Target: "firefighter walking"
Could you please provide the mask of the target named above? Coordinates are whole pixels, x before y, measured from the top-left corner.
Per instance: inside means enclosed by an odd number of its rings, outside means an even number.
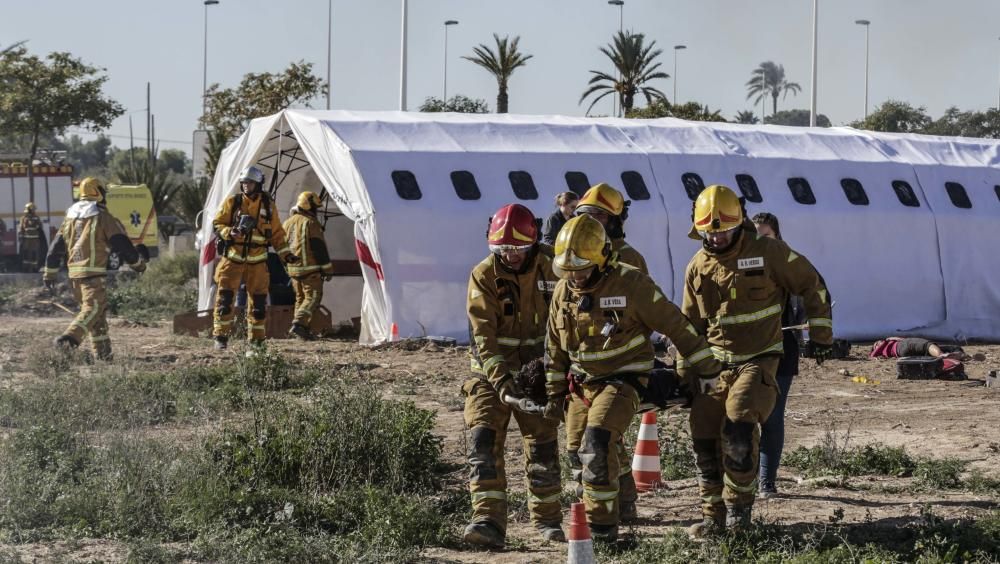
[[[53,341],[57,347],[67,349],[78,347],[85,336],[89,335],[96,358],[109,361],[112,356],[107,320],[107,266],[109,251],[114,252],[136,272],[143,272],[147,265],[127,235],[123,225],[109,213],[104,203],[105,189],[97,179],[88,177],[81,181],[79,189],[79,201],[70,206],[46,256],[42,282],[49,288],[53,287],[59,270],[65,261],[67,265],[69,280],[80,311],[61,336]]]
[[[263,192],[264,174],[254,165],[243,170],[239,176],[240,192],[226,199],[212,222],[218,240],[217,249],[221,258],[215,272],[215,280],[217,287],[213,328],[216,349],[226,349],[232,329],[236,293],[241,283],[245,284],[250,306],[246,317],[248,338],[251,344],[262,344],[265,337],[266,323],[266,305],[270,278],[266,261],[268,248],[273,246],[285,264],[297,263],[300,259],[291,253],[286,241],[286,236],[273,201],[269,195]]]
[[[488,234],[489,256],[473,268],[469,281],[467,303],[470,331],[471,376],[461,387],[465,398],[464,417],[469,433],[470,488],[473,512],[472,521],[463,532],[465,541],[481,546],[500,547],[504,545],[507,521],[507,484],[504,459],[504,445],[511,416],[516,420],[523,438],[529,510],[533,524],[547,541],[565,541],[559,497],[561,489],[557,434],[558,422],[542,418],[541,403],[530,402],[516,377],[522,366],[543,356],[548,299],[555,281],[550,258],[538,252],[537,227],[532,213],[524,206],[513,204],[501,208],[492,218]]]
[[[766,420],[774,405],[777,391],[775,376],[783,347],[781,316],[789,294],[802,296],[809,319],[811,350],[818,362],[829,357],[832,332],[830,297],[823,280],[811,263],[779,240],[758,236],[752,225],[746,221],[740,200],[730,188],[711,185],[700,194],[694,205],[693,224],[690,236],[704,242],[687,267],[682,309],[699,332],[706,334],[715,358],[725,366],[719,378],[700,382],[692,405],[690,421],[704,519],[690,528],[691,537],[700,538],[728,527],[735,529],[748,527],[756,493],[759,453],[759,424]],[[681,360],[677,369],[683,373],[691,367]]]
[[[300,258],[300,263],[296,265],[289,265],[287,269],[295,292],[295,309],[293,321],[289,334],[299,339],[310,340],[314,338],[309,329],[313,313],[322,302],[324,281],[329,280],[333,273],[333,268],[324,238],[323,228],[317,219],[317,212],[321,206],[320,199],[314,192],[306,191],[299,195],[291,216],[283,225],[291,252]]]
[[[590,188],[577,204],[576,215],[588,215],[602,224],[611,241],[611,251],[617,253],[617,261],[636,267],[643,274],[648,275],[647,265],[643,256],[626,242],[624,228],[628,204],[620,192],[606,183],[600,183]],[[578,485],[578,491],[582,491],[582,464],[579,453],[587,421],[587,408],[582,397],[570,395],[565,421],[567,440],[566,448],[571,467],[571,476]],[[636,519],[638,515],[636,504],[638,493],[630,467],[623,464],[619,478],[620,521],[630,521]],[[619,455],[619,460],[626,460],[628,455],[623,436],[616,445]]]
[[[20,220],[17,232],[18,236],[22,267],[28,272],[37,272],[45,252],[46,246],[46,238],[42,221],[35,212],[36,207],[33,202],[28,202],[25,206],[23,215]]]
[[[629,461],[623,460],[616,446],[640,406],[639,391],[647,386],[654,361],[654,350],[649,336],[655,330],[669,337],[697,375],[706,379],[717,378],[721,365],[714,358],[707,342],[650,278],[632,266],[618,262],[603,226],[593,218],[583,215],[571,219],[560,232],[555,245],[554,271],[562,279],[557,285],[551,301],[547,331],[546,385],[548,398],[544,413],[547,418],[561,419],[568,393],[576,394],[587,406],[585,431],[579,453],[582,462],[583,496],[592,537],[610,542],[617,538],[620,506],[620,477]]]

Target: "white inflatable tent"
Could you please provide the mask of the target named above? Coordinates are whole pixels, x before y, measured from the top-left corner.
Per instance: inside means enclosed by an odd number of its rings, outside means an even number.
[[[1000,231],[1000,141],[878,134],[843,128],[817,129],[690,122],[672,119],[636,120],[532,116],[288,110],[255,121],[223,154],[206,204],[202,240],[211,241],[211,220],[224,199],[237,189],[236,177],[242,168],[253,163],[278,172],[276,199],[283,218],[301,189],[324,190],[343,215],[326,230],[335,258],[360,260],[363,280],[341,279],[328,283],[325,302],[339,320],[362,317],[361,343],[372,344],[391,339],[394,324],[400,337],[439,335],[468,341],[465,296],[469,270],[486,255],[485,233],[489,216],[502,205],[518,201],[547,218],[557,193],[606,181],[622,190],[632,202],[626,227],[627,239],[646,257],[652,276],[676,302],[680,299],[685,266],[700,244],[688,238],[692,199],[703,186],[720,182],[743,192],[750,215],[767,210],[780,217],[784,239],[820,268],[837,303],[834,313],[836,335],[856,339],[903,333],[941,338],[1000,339],[1000,282],[990,248]],[[205,252],[200,275],[200,306],[211,307],[213,257]]]

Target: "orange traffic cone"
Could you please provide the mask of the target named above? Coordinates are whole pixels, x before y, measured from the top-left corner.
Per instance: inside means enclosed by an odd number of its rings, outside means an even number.
[[[586,518],[585,504],[581,502],[571,504],[571,508],[569,536],[568,541],[568,556],[567,563],[572,564],[595,564],[595,557],[589,527]]]
[[[398,326],[396,323],[392,323],[391,326],[391,335],[390,340],[394,342],[399,340],[399,331]]]
[[[632,466],[633,476],[638,491],[647,492],[663,484],[660,464],[657,423],[655,410],[644,413],[638,434]]]

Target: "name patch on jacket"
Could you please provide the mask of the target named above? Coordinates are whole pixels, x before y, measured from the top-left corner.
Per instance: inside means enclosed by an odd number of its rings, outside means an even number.
[[[547,292],[549,293],[553,292],[557,283],[556,281],[548,281],[538,280],[537,284],[539,291],[543,292]]]
[[[738,259],[738,269],[745,270],[743,269],[762,268],[764,265],[764,261],[763,257],[755,257],[751,258],[744,258]]]
[[[599,304],[602,309],[615,308],[625,308],[627,304],[626,296],[611,296],[609,297],[601,297]]]

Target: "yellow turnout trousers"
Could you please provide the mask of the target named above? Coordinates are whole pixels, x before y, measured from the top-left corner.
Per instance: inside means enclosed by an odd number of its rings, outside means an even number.
[[[313,313],[322,302],[324,281],[319,271],[305,276],[291,278],[296,300],[293,323],[309,328]]]
[[[106,276],[95,276],[87,278],[73,278],[69,280],[72,287],[75,299],[80,307],[80,311],[65,331],[64,335],[72,337],[77,343],[82,343],[84,338],[89,334],[95,355],[99,358],[105,359],[110,357],[111,349],[106,315],[107,305],[107,285]]]
[[[507,521],[507,482],[505,473],[504,448],[508,427],[512,414],[522,434],[529,508],[532,522],[559,525],[563,519],[559,500],[561,489],[561,475],[559,463],[557,434],[558,422],[547,420],[538,414],[527,414],[513,409],[502,402],[494,388],[477,374],[464,382],[462,390],[465,397],[464,420],[470,432],[468,454],[473,515],[472,522],[489,522],[505,534]]]
[[[752,506],[756,494],[759,465],[759,424],[765,422],[774,407],[777,395],[775,376],[779,359],[776,355],[756,358],[721,372],[718,390],[710,394],[696,394],[690,414],[690,425],[697,467],[703,515],[708,518],[720,520],[726,516],[726,506]]]
[[[215,280],[217,285],[216,304],[214,315],[213,332],[214,336],[228,337],[232,330],[232,322],[235,314],[234,309],[235,297],[241,282],[245,283],[248,299],[246,320],[248,338],[254,341],[261,341],[265,338],[266,328],[266,304],[270,278],[266,262],[250,263],[237,262],[224,257],[220,260],[215,273]]]

